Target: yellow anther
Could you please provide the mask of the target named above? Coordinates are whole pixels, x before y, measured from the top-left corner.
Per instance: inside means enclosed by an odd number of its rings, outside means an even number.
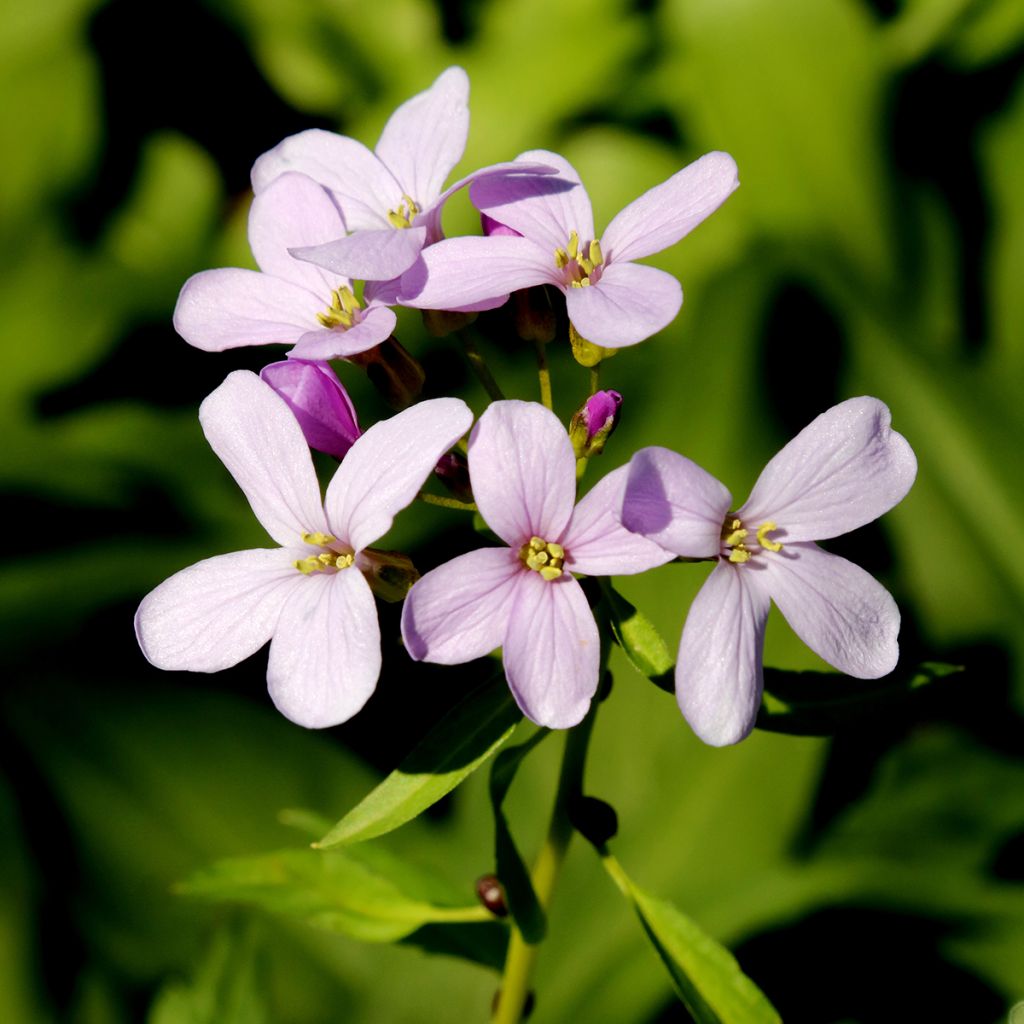
[[[545,566],[539,570],[541,577],[545,580],[549,582],[561,576],[563,572],[562,568],[553,566]]]
[[[537,552],[545,550],[547,542],[536,536],[532,536],[529,544],[530,550]]]
[[[412,226],[415,218],[419,213],[420,209],[416,202],[407,194],[403,194],[403,203],[387,213],[387,219],[391,225],[397,229],[404,229]]]
[[[564,549],[560,544],[553,542],[549,542],[546,547],[548,552],[552,558],[559,559],[564,559],[565,554]]]
[[[760,526],[757,531],[757,540],[759,545],[763,548],[773,552],[777,552],[781,550],[783,545],[779,542],[769,539],[767,535],[772,532],[778,529],[774,521],[767,521]]]
[[[336,540],[334,536],[327,535],[321,532],[315,532],[313,533],[306,533],[302,534],[302,541],[305,543],[320,546],[326,546]]]
[[[734,547],[729,555],[729,561],[736,564],[742,564],[750,560],[751,554],[748,550],[742,547]]]
[[[321,325],[329,329],[340,328],[348,329],[356,322],[356,314],[361,308],[361,304],[349,287],[343,286],[331,292],[332,297],[330,305],[325,312],[317,314],[317,318]]]
[[[589,261],[591,265],[591,270],[603,263],[603,256],[601,250],[599,241],[595,239],[590,242],[588,253]]]
[[[354,564],[354,555],[350,553],[343,553],[337,555],[335,559],[335,566],[339,569],[344,569]]]
[[[568,256],[572,259],[577,259],[579,251],[579,237],[577,232],[574,230],[570,232],[568,248]]]
[[[561,269],[567,265],[569,261],[569,256],[564,248],[556,248],[555,253],[555,262],[556,268]]]
[[[723,538],[723,540],[726,546],[732,546],[739,545],[748,535],[749,531],[742,528],[734,528],[730,533]]]
[[[302,574],[310,574],[321,570],[322,566],[317,556],[310,556],[293,563],[294,567]]]
[[[555,542],[548,542],[541,538],[534,536],[520,549],[519,556],[524,565],[529,569],[538,572],[544,580],[550,581],[562,575],[565,552],[563,547]]]

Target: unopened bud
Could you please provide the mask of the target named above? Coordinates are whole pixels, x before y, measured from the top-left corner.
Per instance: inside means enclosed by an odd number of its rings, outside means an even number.
[[[607,348],[592,343],[579,334],[574,326],[570,321],[569,330],[570,341],[573,355],[576,361],[584,367],[593,368],[605,359],[610,358],[618,353],[619,349]]]
[[[296,418],[310,447],[342,459],[360,435],[355,409],[347,393],[328,363],[291,359],[265,366],[259,376],[288,404]]]
[[[569,434],[577,458],[588,457],[601,453],[608,439],[614,431],[618,423],[622,400],[621,395],[612,389],[594,393],[573,416],[570,422]]]
[[[512,296],[512,312],[516,333],[523,340],[547,344],[555,340],[557,322],[549,291],[546,286],[541,285],[515,291]]]
[[[596,797],[585,796],[572,803],[569,808],[569,817],[574,828],[596,847],[600,848],[617,834],[618,826],[617,813],[611,805]]]
[[[369,380],[393,409],[400,411],[412,405],[421,394],[425,378],[423,367],[398,341],[395,337],[391,336],[384,342],[365,352],[347,357],[350,362],[365,369]]]
[[[497,917],[506,917],[509,912],[504,888],[498,878],[494,875],[485,875],[476,880],[475,886],[476,895],[483,906]]]
[[[400,552],[365,549],[360,555],[360,567],[373,593],[387,603],[396,603],[403,600],[412,586],[419,578],[419,574],[411,560],[408,556]]]
[[[457,499],[468,503],[474,501],[470,481],[467,458],[458,452],[450,452],[441,457],[435,467],[435,474],[438,478],[453,495]]]

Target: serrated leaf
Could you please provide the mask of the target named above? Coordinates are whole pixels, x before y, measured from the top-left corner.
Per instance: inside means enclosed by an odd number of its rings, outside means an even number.
[[[452,790],[495,753],[508,738],[522,717],[503,679],[494,679],[475,690],[448,713],[400,765],[329,831],[317,845],[322,850],[373,838],[394,830],[417,816]]]
[[[614,639],[622,649],[631,663],[639,672],[665,691],[674,692],[673,668],[674,662],[667,645],[652,622],[628,601],[614,590],[610,583],[602,579],[601,584],[605,608]]]

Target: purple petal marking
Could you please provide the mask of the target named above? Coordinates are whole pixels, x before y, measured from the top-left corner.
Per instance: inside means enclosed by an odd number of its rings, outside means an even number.
[[[630,532],[621,525],[619,518],[630,466],[623,466],[606,475],[577,505],[563,541],[566,552],[566,564],[571,571],[596,576],[629,575],[639,573],[671,561],[676,555],[639,534]]]
[[[300,427],[285,401],[250,371],[235,371],[200,405],[200,422],[209,443],[244,492],[256,516],[272,538],[284,547],[300,544],[302,533],[327,532],[327,524],[321,504],[319,487],[307,445]]]
[[[616,262],[637,260],[663,250],[676,243],[718,208],[739,185],[735,161],[727,153],[711,152],[698,159],[659,185],[652,188],[622,210],[610,223],[601,240],[606,259]]]
[[[720,561],[693,601],[683,629],[676,668],[676,694],[681,711],[698,737],[712,746],[730,745],[744,739],[753,728],[763,689],[762,661],[764,628],[771,601],[758,578],[767,574],[757,568],[739,567]]]
[[[469,128],[469,112],[468,108],[469,80],[463,68],[453,66],[441,73],[429,89],[411,98],[396,109],[385,126],[376,148],[376,154],[389,169],[407,194],[423,209],[431,205],[440,193],[445,180],[463,155]]]
[[[775,536],[785,543],[825,539],[843,534],[874,520],[895,506],[908,492],[916,476],[916,457],[905,438],[890,428],[891,417],[888,408],[876,398],[860,397],[843,401],[820,415],[774,456],[762,472],[745,505],[737,512],[744,521],[756,524],[769,520],[777,523],[779,531]]]
[[[426,227],[414,227],[400,229],[388,227],[378,230],[364,230],[320,245],[295,247],[290,252],[296,259],[308,262],[353,279],[372,281],[388,281],[401,275],[415,263],[425,242]]]
[[[805,644],[835,668],[857,678],[874,679],[890,673],[898,661],[899,609],[888,591],[862,568],[840,557],[823,551],[813,543],[786,544],[782,552],[764,557],[766,570],[763,575],[771,596],[790,625]]]
[[[591,203],[575,169],[561,156],[548,150],[527,151],[516,158],[516,163],[533,163],[557,169],[557,176],[499,175],[478,178],[470,187],[470,198],[478,210],[536,242],[553,261],[555,249],[566,247],[571,232],[575,230],[581,244],[585,245],[595,238]]]
[[[394,331],[397,321],[393,311],[385,307],[372,307],[365,312],[361,321],[346,329],[333,329],[323,328],[305,333],[298,340],[294,348],[288,352],[289,357],[317,361],[348,357],[367,351],[386,340]]]
[[[571,518],[575,500],[575,457],[565,429],[554,414],[537,403],[506,400],[494,402],[486,409],[470,436],[468,461],[473,491],[481,515],[495,533],[516,550],[535,535],[547,541],[560,541]]]
[[[565,290],[568,315],[579,334],[595,344],[611,348],[625,347],[642,341],[668,326],[678,313],[683,300],[681,287],[674,277],[653,267],[629,263],[613,263],[606,266],[599,280],[589,287],[570,287]]]
[[[599,676],[599,635],[589,604],[578,582],[568,574],[548,583],[535,572],[524,573],[518,586],[503,650],[506,675],[514,697],[526,716],[538,724],[552,728],[568,728],[579,723],[586,714],[597,687]]]
[[[683,557],[700,558],[716,556],[721,548],[721,531],[732,500],[729,491],[704,469],[682,455],[662,447],[647,447],[636,452],[629,463],[629,473],[624,493],[621,520],[625,528],[640,534]]]
[[[175,329],[189,344],[206,351],[221,351],[241,346],[271,344],[292,344],[304,333],[316,325],[316,314],[326,308],[327,302],[303,286],[255,271],[235,268],[223,268],[200,272],[187,280],[178,298],[173,319]]]
[[[517,585],[527,573],[515,552],[507,548],[485,548],[462,555],[427,573],[412,588],[406,598],[402,616],[402,633],[406,648],[413,659],[442,664],[460,664],[483,656],[504,644]]]
[[[470,427],[473,415],[463,401],[453,398],[440,398],[422,402],[373,426],[357,440],[336,472],[328,488],[325,505],[331,526],[329,533],[347,543],[357,552],[380,538],[390,529],[395,515],[412,502],[439,459]]]
[[[345,722],[361,709],[375,689],[381,666],[380,635],[375,603],[368,584],[357,569],[349,568],[330,575],[317,573],[298,577],[303,585],[294,589],[278,620],[270,650],[267,678],[269,693],[276,707],[291,721],[308,728],[324,728]]]
[[[135,617],[136,636],[145,657],[160,669],[214,672],[230,667],[257,651],[271,638],[281,610],[302,578],[291,564],[305,552],[278,548],[269,550],[247,550],[206,559],[172,575],[144,598]]]

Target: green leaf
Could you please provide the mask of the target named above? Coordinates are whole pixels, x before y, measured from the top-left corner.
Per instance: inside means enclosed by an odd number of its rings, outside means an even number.
[[[879,711],[904,702],[915,692],[932,683],[963,671],[964,667],[936,662],[924,662],[910,675],[901,679],[861,680],[834,673],[805,671],[797,672],[766,668],[764,672],[765,690],[756,727],[770,731],[795,735],[826,736],[855,725]]]
[[[413,819],[456,787],[490,757],[507,740],[522,717],[503,680],[495,679],[478,688],[452,709],[394,771],[331,829],[317,845],[320,850],[362,841],[385,834]]]
[[[607,580],[602,579],[600,583],[604,597],[604,607],[613,636],[637,671],[668,692],[675,692],[673,675],[674,661],[664,640],[653,624],[637,608],[615,591]]]
[[[743,972],[730,952],[700,929],[698,925],[669,902],[653,897],[631,881],[614,857],[606,853],[602,857],[604,865],[622,892],[630,899],[648,937],[668,970],[678,995],[698,1024],[781,1024],[781,1018],[761,991]]]

